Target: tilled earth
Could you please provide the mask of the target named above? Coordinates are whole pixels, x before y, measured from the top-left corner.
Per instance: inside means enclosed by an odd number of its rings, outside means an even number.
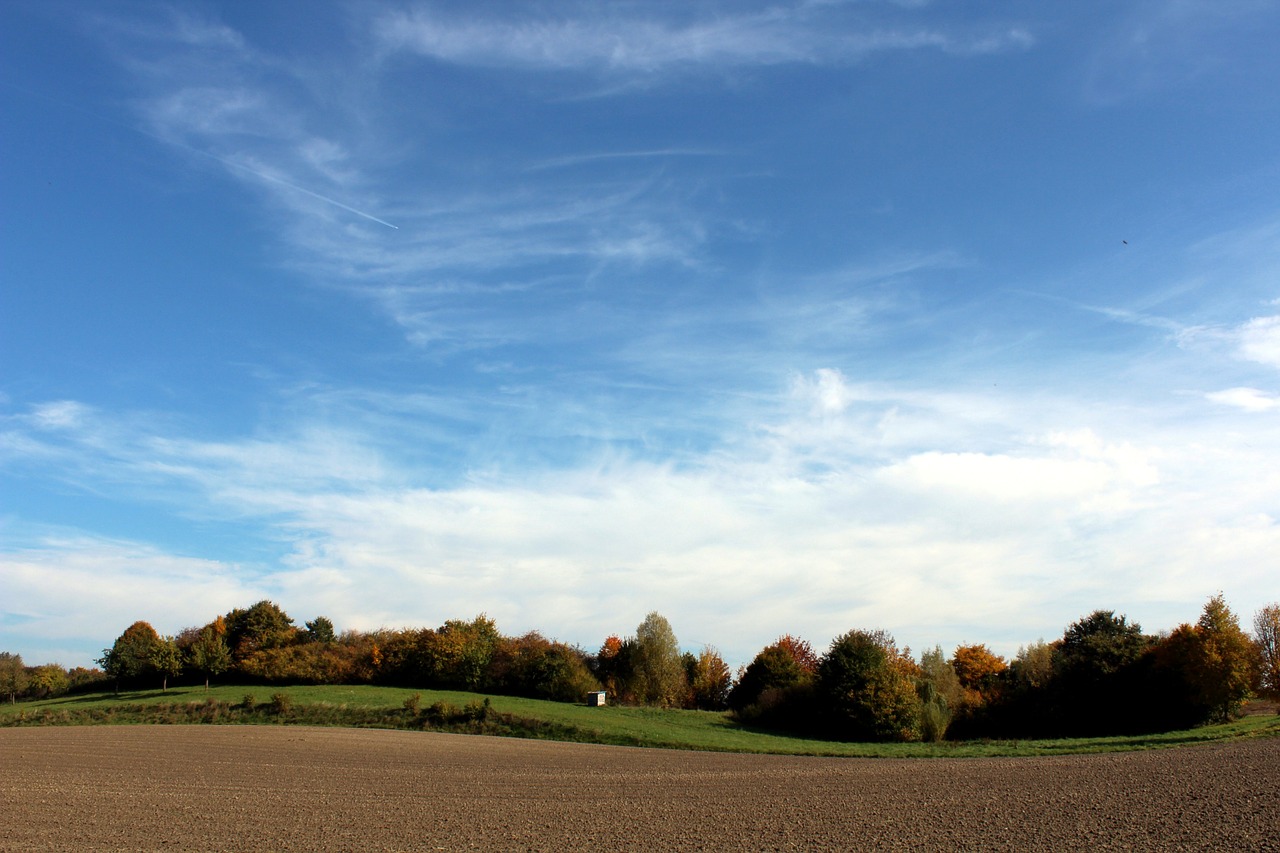
[[[0,850],[653,850],[964,849],[968,850],[1155,849],[1280,850],[1280,739],[1135,753],[1020,759],[839,759],[680,752],[411,732],[273,727],[129,726],[0,729]]]

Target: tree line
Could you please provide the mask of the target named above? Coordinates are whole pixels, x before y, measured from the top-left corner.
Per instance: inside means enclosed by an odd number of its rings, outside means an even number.
[[[266,600],[165,637],[143,620],[130,625],[99,658],[100,670],[25,667],[19,656],[0,652],[0,691],[12,701],[92,688],[168,688],[171,683],[208,684],[213,678],[238,683],[376,684],[425,689],[457,689],[580,703],[592,691],[605,690],[613,703],[728,711],[744,724],[846,740],[933,740],[984,737],[1041,737],[1135,733],[1179,729],[1235,717],[1251,695],[1280,698],[1280,605],[1269,605],[1255,614],[1252,637],[1244,631],[1220,594],[1208,600],[1198,621],[1152,636],[1122,615],[1100,609],[1069,626],[1059,640],[1031,643],[1007,661],[982,644],[958,646],[949,657],[939,646],[915,656],[882,630],[852,630],[835,638],[821,655],[805,640],[785,634],[734,674],[714,646],[683,653],[667,619],[651,612],[629,636],[610,635],[594,653],[535,632],[506,637],[488,616],[448,621],[436,628],[338,632],[323,615],[298,626],[276,603]]]

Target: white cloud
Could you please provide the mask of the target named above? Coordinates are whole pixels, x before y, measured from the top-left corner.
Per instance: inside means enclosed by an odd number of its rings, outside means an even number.
[[[1236,333],[1238,339],[1239,353],[1242,358],[1280,369],[1280,315],[1253,318],[1239,328]]]
[[[793,381],[793,393],[799,398],[810,402],[814,413],[821,415],[832,415],[845,411],[853,402],[866,397],[866,393],[850,386],[841,372],[831,368],[820,368],[814,372],[812,378],[805,376],[796,377]]]
[[[287,436],[215,443],[155,435],[97,416],[95,438],[118,437],[106,457],[86,440],[82,451],[114,469],[85,475],[158,485],[152,501],[162,508],[174,484],[184,486],[180,512],[258,518],[289,553],[270,573],[169,555],[145,545],[66,537],[5,555],[3,598],[40,617],[42,637],[73,630],[99,588],[108,603],[83,632],[108,642],[134,618],[156,618],[170,631],[264,597],[273,597],[298,619],[327,614],[343,627],[426,625],[486,611],[509,633],[536,628],[591,647],[609,633],[629,631],[652,608],[665,613],[686,643],[714,642],[740,663],[783,631],[804,634],[819,646],[850,627],[885,627],[913,646],[987,641],[1005,654],[1099,607],[1120,609],[1154,630],[1193,618],[1204,597],[1221,588],[1244,613],[1270,595],[1267,571],[1280,547],[1280,525],[1265,512],[1280,475],[1259,473],[1277,439],[1241,420],[1238,435],[1222,433],[1214,423],[1180,425],[1175,432],[1112,425],[1019,435],[1013,421],[987,413],[986,429],[1004,449],[904,449],[890,439],[863,434],[891,397],[946,436],[963,406],[954,398],[851,387],[839,372],[818,371],[779,401],[782,420],[680,466],[592,456],[542,471],[480,473],[429,489],[411,467],[397,468],[359,431],[312,428]],[[61,604],[64,586],[79,592]]]
[[[66,666],[87,665],[130,624],[139,619],[151,622],[161,633],[175,633],[185,627],[204,624],[216,615],[265,597],[261,588],[245,577],[242,567],[171,554],[146,544],[98,538],[83,534],[56,533],[41,537],[39,543],[27,548],[7,548],[0,552],[0,634],[23,635],[22,654],[29,664],[57,661]]]
[[[1242,409],[1251,412],[1264,412],[1280,408],[1280,396],[1268,393],[1252,387],[1236,387],[1216,392],[1212,392],[1205,395],[1207,399],[1213,402]]]

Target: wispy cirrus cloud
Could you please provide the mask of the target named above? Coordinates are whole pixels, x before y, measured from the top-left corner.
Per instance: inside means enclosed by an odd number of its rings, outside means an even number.
[[[1269,73],[1271,59],[1269,51],[1242,49],[1244,45],[1265,45],[1266,38],[1251,42],[1240,37],[1242,32],[1280,32],[1280,21],[1271,5],[1250,0],[1234,0],[1218,4],[1145,2],[1117,6],[1103,12],[1113,20],[1102,30],[1082,70],[1083,94],[1088,101],[1112,106],[1137,97],[1198,87],[1207,83]]]
[[[515,67],[555,70],[579,69],[646,74],[697,67],[710,69],[789,64],[848,64],[880,52],[932,49],[959,55],[988,53],[1029,48],[1035,40],[1023,27],[1003,25],[935,28],[908,20],[885,24],[872,19],[860,26],[832,27],[832,16],[841,15],[847,25],[848,7],[802,5],[774,6],[759,12],[726,11],[690,21],[684,14],[664,20],[658,7],[652,17],[608,15],[598,12],[577,17],[529,18],[515,23],[454,17],[427,6],[386,14],[375,21],[374,32],[385,51],[408,51],[445,62],[488,67]]]

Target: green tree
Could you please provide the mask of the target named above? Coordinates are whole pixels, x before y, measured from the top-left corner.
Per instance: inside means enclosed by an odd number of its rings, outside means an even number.
[[[1053,646],[1042,639],[1025,646],[1020,646],[1016,655],[1010,666],[1013,682],[1020,689],[1038,690],[1046,687],[1052,677],[1054,650]]]
[[[955,668],[947,658],[939,644],[932,649],[922,652],[920,666],[923,679],[934,685],[935,690],[951,709],[960,705],[963,694],[963,687]]]
[[[333,624],[329,619],[323,616],[319,616],[315,619],[305,623],[307,641],[327,643],[335,641],[336,636]]]
[[[1114,676],[1137,661],[1150,644],[1149,638],[1145,637],[1137,623],[1129,623],[1124,615],[1116,616],[1113,611],[1099,610],[1069,626],[1057,648],[1055,674],[1061,673],[1081,680],[1094,682]]]
[[[22,694],[26,691],[29,680],[21,655],[7,652],[0,652],[0,694],[7,694],[11,703],[16,702],[17,696]]]
[[[155,661],[158,647],[162,645],[162,639],[149,623],[140,620],[128,627],[117,639],[111,648],[104,650],[104,655],[98,662],[106,673],[117,681],[117,690],[121,682],[135,682],[152,675],[156,672]]]
[[[532,693],[535,697],[556,701],[581,703],[589,692],[599,690],[601,686],[586,665],[585,656],[580,650],[557,641],[545,649],[536,657],[532,667]]]
[[[1099,735],[1123,733],[1147,729],[1151,726],[1143,702],[1147,686],[1141,663],[1153,640],[1142,633],[1140,626],[1111,611],[1099,610],[1069,626],[1055,648],[1050,702],[1053,734]]]
[[[1253,638],[1258,651],[1260,692],[1274,699],[1280,699],[1280,603],[1273,603],[1262,608],[1255,614],[1253,624]]]
[[[160,638],[159,643],[152,649],[151,665],[155,672],[161,676],[162,682],[162,691],[167,693],[167,683],[169,679],[175,677],[181,673],[183,666],[182,654],[174,637],[168,636]]]
[[[210,679],[227,671],[232,665],[231,653],[223,636],[212,626],[205,626],[188,648],[188,664],[190,669],[204,675],[206,692],[209,688]]]
[[[685,674],[677,639],[668,621],[656,612],[650,612],[636,630],[632,692],[638,702],[667,707],[680,704],[686,692]]]
[[[291,643],[298,634],[291,617],[272,601],[262,600],[247,609],[235,609],[225,616],[226,641],[234,659],[239,662],[259,650],[275,648]]]
[[[921,674],[917,692],[921,702],[921,737],[927,741],[939,741],[943,739],[957,710],[963,703],[964,690],[955,669],[939,645],[922,653],[919,666]]]
[[[883,631],[854,631],[838,636],[818,666],[816,692],[834,734],[844,740],[917,740],[920,736],[921,701],[917,688],[919,669],[911,659],[898,650],[892,637]]]

